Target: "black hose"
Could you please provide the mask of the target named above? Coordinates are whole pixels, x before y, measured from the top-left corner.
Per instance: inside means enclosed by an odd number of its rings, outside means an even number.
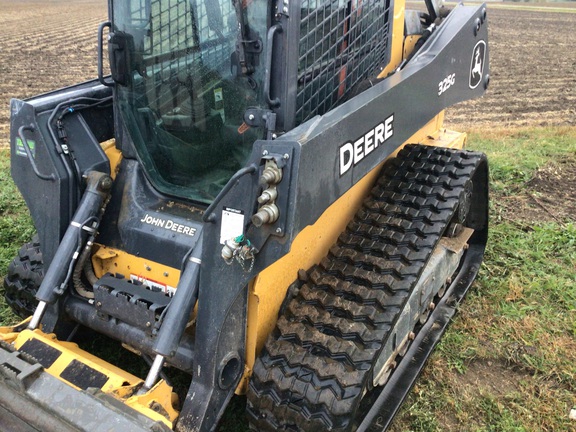
[[[411,53],[405,58],[397,69],[398,70],[402,70],[411,59],[415,56],[437,28],[437,25],[434,23],[429,26],[429,27],[425,29],[421,36],[416,43]]]
[[[94,298],[94,292],[86,286],[82,278],[83,273],[91,286],[98,281],[95,275],[91,264],[88,259],[90,256],[94,239],[94,236],[92,236],[87,242],[85,247],[78,259],[72,278],[74,288],[79,295],[90,300]]]
[[[101,99],[82,97],[58,104],[53,110],[47,121],[48,130],[59,155],[66,170],[68,175],[70,176],[74,175],[76,179],[76,189],[77,193],[80,193],[81,178],[82,174],[79,172],[79,168],[76,162],[72,161],[75,166],[70,166],[65,155],[69,154],[68,150],[64,151],[60,145],[60,141],[54,130],[53,122],[57,114],[61,111],[64,106],[68,107],[72,104],[82,101],[88,101],[94,103],[79,108],[82,109],[103,104],[112,101],[112,97]],[[71,198],[74,194],[74,182],[69,182],[69,195]],[[69,210],[70,216],[74,212],[72,206]],[[73,204],[73,200],[69,201],[71,207]],[[62,113],[60,119],[63,117],[64,113]]]

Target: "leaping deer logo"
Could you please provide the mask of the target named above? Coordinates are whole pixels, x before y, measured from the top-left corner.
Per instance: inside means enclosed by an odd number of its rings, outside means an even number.
[[[478,46],[475,52],[474,61],[474,66],[472,70],[472,75],[474,78],[477,74],[479,78],[482,74],[482,63],[480,46]]]
[[[470,68],[469,83],[469,88],[474,89],[479,85],[482,80],[484,72],[484,66],[486,51],[486,41],[480,40],[475,46],[472,53]]]

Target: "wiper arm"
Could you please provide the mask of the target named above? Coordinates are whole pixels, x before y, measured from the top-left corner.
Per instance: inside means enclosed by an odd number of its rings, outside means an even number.
[[[244,11],[242,5],[242,0],[232,0],[234,7],[238,24],[236,50],[238,64],[242,75],[249,75],[253,73],[255,69],[255,55],[259,54],[262,50],[262,44],[257,34],[252,33],[246,21]]]
[[[244,43],[245,39],[244,31],[247,26],[245,22],[244,15],[242,8],[242,0],[232,0],[234,7],[238,24],[236,50],[238,58],[238,62],[243,75],[248,75],[254,72],[254,66],[248,63],[246,59],[246,52]]]

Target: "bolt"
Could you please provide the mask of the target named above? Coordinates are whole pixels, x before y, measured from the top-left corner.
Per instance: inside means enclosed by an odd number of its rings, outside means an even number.
[[[283,155],[283,159],[288,160],[290,156],[288,156],[290,155],[286,153]]]
[[[164,272],[163,275],[164,277],[168,277],[169,275],[169,273],[168,272]]]
[[[104,176],[100,181],[100,186],[101,190],[106,191],[110,190],[112,186],[113,182],[110,176]]]
[[[96,308],[97,306],[98,308],[102,306],[102,303],[98,301],[96,304]]]
[[[266,150],[264,150],[262,153],[263,156],[266,156],[270,153]]]
[[[254,114],[249,114],[248,117],[249,120],[252,121],[256,118],[255,117]]]
[[[278,234],[281,234],[282,232],[282,228],[278,227],[275,232]]]
[[[435,304],[436,303],[432,302],[428,305],[430,306],[428,307],[430,311],[434,310],[435,308]]]
[[[272,135],[272,139],[276,139],[277,138],[277,134],[273,133]]]
[[[151,327],[151,323],[148,321],[147,323],[146,321],[146,325],[145,323],[146,327]]]
[[[147,265],[146,264],[145,268],[147,271],[151,271],[151,267]]]
[[[410,340],[414,340],[416,336],[417,335],[413,332],[410,332],[408,336],[408,337]]]
[[[284,6],[286,7],[283,7],[283,11],[286,15],[288,12],[288,7]]]
[[[481,23],[479,18],[478,17],[475,21],[474,30],[474,36],[477,36],[477,34],[479,31],[481,27]]]

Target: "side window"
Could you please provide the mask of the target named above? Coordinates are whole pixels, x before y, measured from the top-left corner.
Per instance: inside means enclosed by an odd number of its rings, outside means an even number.
[[[263,72],[258,62],[254,62],[255,71],[249,76],[237,74],[237,42],[240,38],[233,0],[128,0],[114,3],[115,28],[129,49],[130,80],[118,89],[120,111],[126,124],[135,147],[150,179],[160,191],[209,203],[218,193],[235,171],[244,165],[251,152],[254,141],[262,136],[260,127],[249,127],[243,123],[246,108],[261,105],[261,76]],[[266,17],[244,10],[251,35],[266,35]],[[258,3],[259,8],[266,0],[254,0],[243,7]]]

